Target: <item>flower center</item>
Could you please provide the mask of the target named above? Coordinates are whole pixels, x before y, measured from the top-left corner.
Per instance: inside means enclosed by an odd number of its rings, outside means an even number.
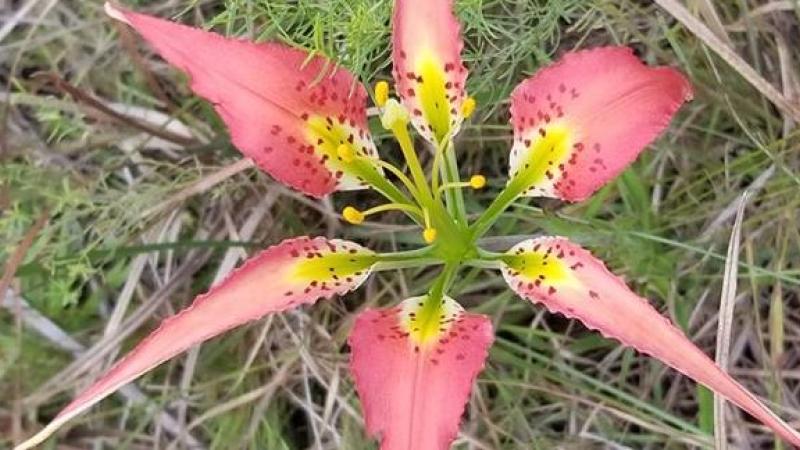
[[[349,171],[385,193],[386,188],[372,182],[363,174],[365,167],[357,167],[359,163],[372,165],[376,172],[385,170],[395,177],[410,195],[401,199],[391,198],[389,203],[362,210],[348,205],[342,212],[343,218],[351,224],[361,224],[371,215],[394,210],[403,211],[420,225],[422,241],[434,246],[438,255],[445,261],[460,261],[466,254],[475,253],[474,243],[470,241],[463,209],[460,218],[453,214],[448,195],[452,192],[467,188],[480,189],[486,185],[486,178],[478,174],[472,176],[469,181],[463,182],[457,179],[457,170],[447,170],[446,157],[452,146],[448,132],[443,135],[441,142],[437,147],[429,174],[424,171],[408,129],[410,118],[408,111],[396,99],[388,98],[387,83],[379,82],[375,91],[376,103],[382,108],[381,123],[386,130],[390,131],[398,143],[406,164],[407,172],[385,161],[363,157],[341,133],[333,134],[337,131],[335,127],[323,127],[327,135],[321,137],[336,143],[326,148],[345,172]],[[430,114],[437,115],[440,111],[436,98],[441,93],[441,100],[449,105],[442,75],[441,92],[436,91],[436,66],[432,61],[428,70],[424,68],[429,66],[422,63],[420,72],[424,85],[426,73],[432,82],[429,93],[425,98],[429,99]],[[450,109],[444,109],[438,123],[432,116],[435,129],[450,130]],[[468,117],[475,109],[475,100],[470,98],[464,101],[460,117]],[[392,184],[381,173],[373,181]],[[391,185],[399,191],[400,187]]]

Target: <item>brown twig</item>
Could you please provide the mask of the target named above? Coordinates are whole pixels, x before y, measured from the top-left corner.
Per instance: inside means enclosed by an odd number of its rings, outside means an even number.
[[[193,145],[197,143],[194,139],[183,136],[169,131],[131,118],[117,112],[110,108],[87,93],[74,86],[56,74],[52,73],[37,73],[34,78],[46,81],[50,83],[57,89],[71,96],[76,102],[84,104],[94,109],[114,121],[124,125],[133,127],[152,135],[183,146]]]
[[[121,44],[123,48],[130,57],[137,71],[141,73],[144,78],[146,83],[151,91],[165,106],[173,114],[177,111],[175,105],[169,98],[149,69],[140,54],[137,50],[134,37],[128,26],[114,20],[113,22],[119,34]]]

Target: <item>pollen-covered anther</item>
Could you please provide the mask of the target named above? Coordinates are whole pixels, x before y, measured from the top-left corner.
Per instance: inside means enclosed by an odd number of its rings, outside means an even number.
[[[380,81],[376,84],[374,93],[377,106],[382,107],[387,104],[389,93],[389,84],[385,81]]]
[[[338,157],[345,163],[351,163],[355,158],[355,153],[353,149],[350,145],[344,144],[340,144],[337,148],[336,152]]]
[[[437,235],[437,231],[436,229],[431,227],[426,227],[423,231],[422,235],[424,240],[427,244],[429,244],[433,243],[436,239]]]
[[[469,96],[462,102],[461,109],[461,114],[464,119],[468,119],[474,113],[476,106],[476,101],[473,97]]]
[[[469,184],[472,189],[480,189],[486,186],[486,179],[483,175],[477,174],[471,177],[469,181]]]
[[[348,206],[343,209],[342,214],[343,218],[348,222],[355,225],[360,224],[364,221],[365,215],[360,211],[354,207]]]

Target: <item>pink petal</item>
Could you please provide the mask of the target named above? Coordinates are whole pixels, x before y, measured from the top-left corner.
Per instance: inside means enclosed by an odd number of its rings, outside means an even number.
[[[551,310],[579,320],[589,327],[664,362],[698,382],[707,386],[748,412],[793,445],[800,446],[800,435],[772,412],[756,397],[723,371],[676,327],[649,305],[648,301],[632,292],[621,279],[609,272],[602,262],[583,249],[564,238],[556,237],[545,237],[522,242],[509,250],[503,274],[507,282],[518,294]]]
[[[483,367],[493,336],[490,320],[485,316],[467,313],[453,300],[447,297],[437,304],[436,310],[427,312],[421,306],[427,297],[417,297],[405,300],[400,306],[389,309],[369,309],[358,316],[349,340],[352,351],[350,366],[363,407],[368,432],[373,436],[380,437],[382,450],[446,450],[456,437],[460,420],[476,376]]]
[[[460,34],[460,25],[453,13],[453,0],[396,0],[393,21],[393,72],[398,93],[404,104],[411,113],[413,124],[421,135],[436,144],[451,131],[454,136],[457,132],[461,121],[461,105],[464,98],[467,73],[460,56],[463,44]]]
[[[357,287],[368,275],[375,260],[374,253],[349,241],[301,237],[288,240],[269,248],[251,259],[207,293],[196,298],[190,307],[163,321],[161,325],[91,386],[74,399],[49,425],[15,449],[22,450],[38,445],[66,422],[141,375],[192,346],[216,336],[230,329],[260,318],[266,314],[282,311],[337,294],[343,294]]]
[[[671,68],[645,66],[627,47],[605,47],[565,54],[557,63],[541,70],[516,88],[511,97],[511,120],[515,137],[510,160],[510,178],[521,184],[525,195],[554,197],[569,201],[578,201],[586,198],[619,173],[666,127],[679,107],[693,96],[691,86],[682,74]]]
[[[366,112],[366,91],[347,70],[335,67],[334,63],[321,56],[310,56],[307,52],[276,43],[255,43],[223,37],[217,34],[106,5],[108,14],[131,25],[169,62],[190,75],[192,90],[213,104],[229,129],[233,143],[244,155],[253,159],[258,166],[278,180],[307,194],[319,197],[337,190],[359,189],[364,186],[337,155],[336,150],[341,143],[349,143],[357,153],[376,158],[376,151],[367,127]]]

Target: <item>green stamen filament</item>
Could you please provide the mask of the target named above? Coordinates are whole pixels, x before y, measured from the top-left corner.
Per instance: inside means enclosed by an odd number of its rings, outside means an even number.
[[[484,187],[486,183],[485,177],[481,175],[473,175],[468,182],[454,182],[446,183],[442,185],[437,189],[436,194],[436,199],[439,199],[444,191],[450,189],[454,189],[471,188],[476,190]]]
[[[362,223],[366,217],[379,213],[389,211],[402,211],[416,215],[423,215],[423,212],[417,207],[412,205],[400,203],[389,203],[373,207],[364,211],[361,211],[352,206],[346,206],[342,212],[343,218],[348,222],[356,225]]]
[[[382,212],[397,210],[418,214],[421,214],[422,212],[418,207],[410,205],[405,204],[393,203],[385,204],[370,208],[363,212],[364,216],[367,216]]]
[[[420,202],[419,193],[416,187],[412,181],[398,168],[392,164],[382,160],[372,160],[375,164],[387,170],[396,176],[409,191],[418,203]]]

